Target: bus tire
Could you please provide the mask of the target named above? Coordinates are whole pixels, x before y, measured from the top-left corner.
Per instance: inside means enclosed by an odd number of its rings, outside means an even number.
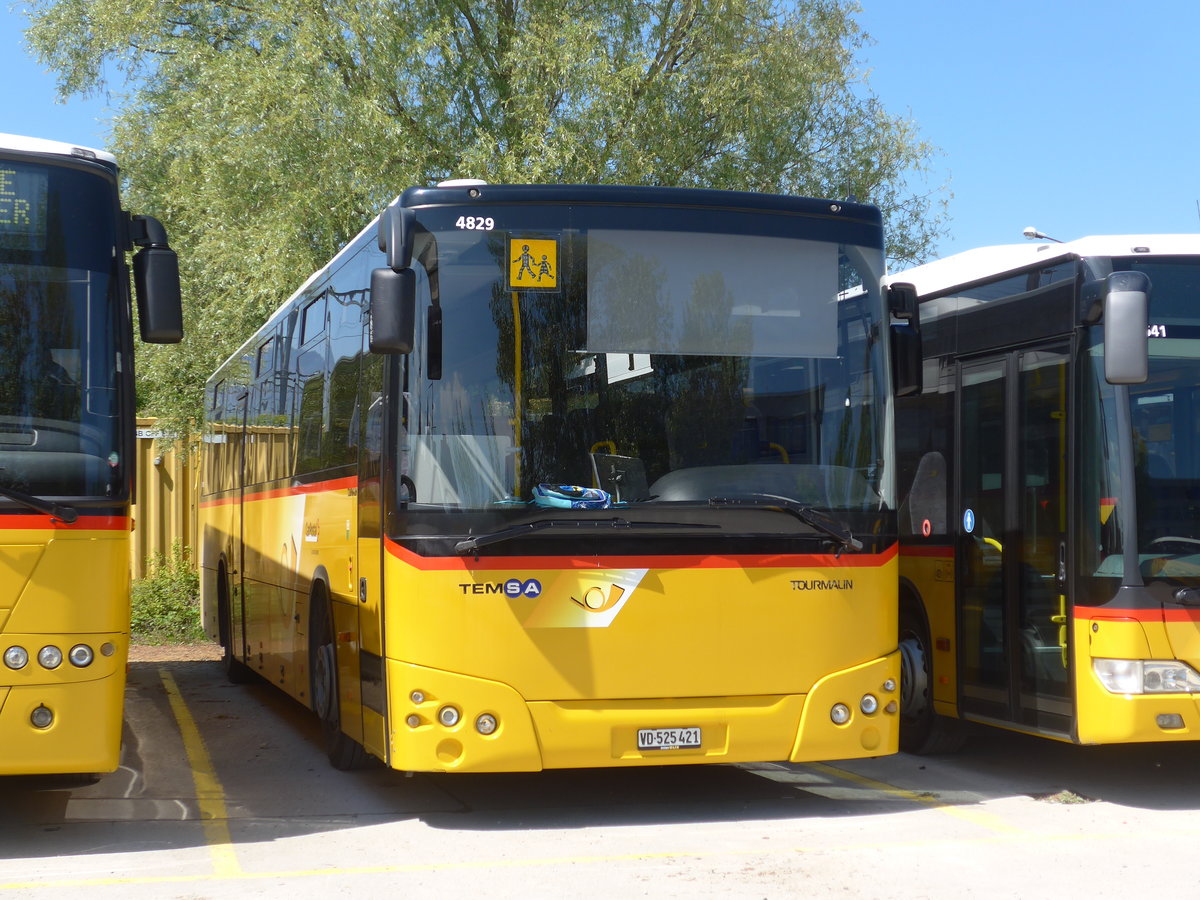
[[[961,722],[938,714],[933,708],[931,643],[928,629],[923,615],[912,608],[912,603],[902,601],[899,623],[899,647],[901,654],[900,749],[905,752],[922,755],[946,754],[955,752],[961,748],[966,738]]]
[[[255,673],[239,659],[233,649],[232,612],[228,574],[223,563],[218,567],[217,584],[217,593],[219,636],[222,649],[222,667],[230,684],[247,684],[255,679]]]
[[[340,770],[352,770],[364,767],[370,760],[363,746],[342,731],[340,720],[339,687],[332,605],[324,584],[318,580],[314,585],[310,603],[310,639],[309,648],[310,694],[313,709],[320,721],[327,755],[333,767]]]

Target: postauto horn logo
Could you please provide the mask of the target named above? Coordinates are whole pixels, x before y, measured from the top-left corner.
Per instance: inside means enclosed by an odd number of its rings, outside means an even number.
[[[524,623],[526,628],[604,628],[609,626],[627,603],[647,573],[648,569],[581,572],[565,571],[546,584],[540,600]]]

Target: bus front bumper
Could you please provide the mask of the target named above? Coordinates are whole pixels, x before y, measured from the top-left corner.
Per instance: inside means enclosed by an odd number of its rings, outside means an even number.
[[[794,762],[887,755],[898,750],[899,653],[828,675],[805,694],[702,698],[543,701],[526,701],[517,691],[504,684],[389,660],[390,709],[389,762],[394,769],[410,771],[538,771],[542,769],[748,762],[786,760]],[[699,739],[698,745],[665,742],[652,749],[639,746],[639,733],[648,733]]]

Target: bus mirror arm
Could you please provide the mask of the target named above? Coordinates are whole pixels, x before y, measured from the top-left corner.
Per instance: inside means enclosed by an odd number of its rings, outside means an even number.
[[[133,258],[133,269],[141,339],[148,343],[178,343],[183,335],[181,294],[178,261],[175,251],[169,247],[165,230],[158,220],[149,216],[134,216],[129,219],[131,243],[139,247]]]
[[[898,282],[887,286],[886,290],[889,311],[894,318],[908,322],[919,329],[919,307],[917,291],[913,284]]]
[[[415,211],[393,203],[387,207],[379,217],[378,230],[378,248],[386,254],[387,264],[391,269],[399,271],[408,268],[411,264],[414,239]]]
[[[414,343],[416,295],[416,275],[410,267],[398,271],[391,268],[378,268],[371,272],[371,294],[369,312],[369,348],[372,353],[383,354],[406,354],[412,351]]]

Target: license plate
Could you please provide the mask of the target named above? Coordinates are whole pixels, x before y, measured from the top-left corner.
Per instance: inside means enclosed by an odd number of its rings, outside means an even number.
[[[637,731],[638,750],[668,750],[688,748],[699,748],[701,744],[701,729],[697,727],[640,729]]]

